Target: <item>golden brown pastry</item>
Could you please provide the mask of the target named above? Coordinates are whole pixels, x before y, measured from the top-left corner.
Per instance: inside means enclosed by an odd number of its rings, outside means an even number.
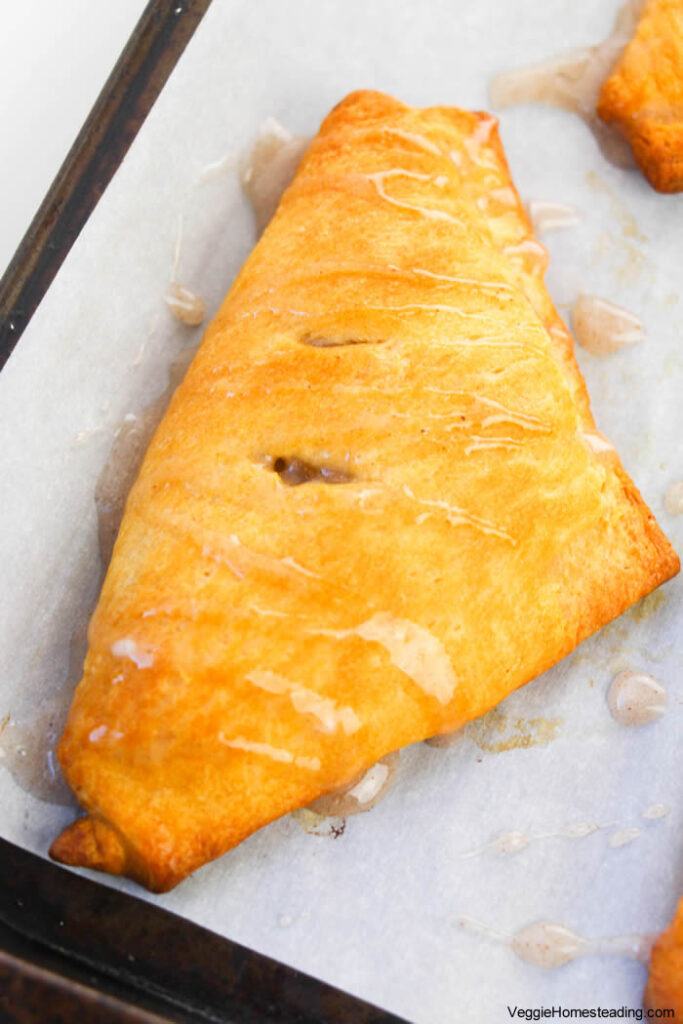
[[[645,994],[645,1008],[652,1010],[673,1010],[675,1016],[666,1018],[679,1023],[683,1022],[683,899],[681,899],[674,917],[667,929],[659,936],[654,945],[651,956],[649,976]]]
[[[587,636],[676,572],[679,562],[607,441],[596,432],[570,341],[543,287],[544,252],[533,238],[500,147],[494,118],[448,108],[412,109],[376,92],[349,95],[325,120],[271,223],[237,279],[153,440],[131,495],[90,632],[90,649],[59,752],[64,773],[87,813],[56,840],[50,852],[58,860],[131,876],[154,891],[163,891],[272,820],[344,785],[389,752],[412,742],[456,729],[559,660]]]
[[[653,187],[659,191],[668,193],[683,191],[683,0],[646,0],[634,37],[627,45],[614,70],[603,86],[599,97],[598,114],[606,123],[615,127],[630,143],[636,162]]]

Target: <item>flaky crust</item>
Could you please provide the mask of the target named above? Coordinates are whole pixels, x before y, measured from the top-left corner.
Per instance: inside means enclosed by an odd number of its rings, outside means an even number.
[[[644,1003],[647,1009],[656,1010],[673,1010],[676,1016],[667,1018],[676,1022],[683,1023],[683,899],[681,899],[674,917],[667,929],[659,936],[653,947]]]
[[[637,164],[652,186],[660,192],[671,193],[683,190],[683,3],[679,0],[647,0],[634,37],[627,45],[613,72],[603,85],[598,102],[598,114],[608,124],[612,125],[629,141]]]
[[[90,632],[90,649],[59,752],[64,773],[88,815],[57,838],[50,853],[59,860],[129,875],[154,890],[165,890],[266,823],[347,783],[393,749],[461,726],[558,661],[588,635],[677,571],[678,560],[610,447],[597,435],[570,339],[543,287],[544,260],[509,176],[492,117],[446,108],[414,110],[377,92],[349,95],[325,120],[271,223],[237,279],[155,436],[131,495]]]

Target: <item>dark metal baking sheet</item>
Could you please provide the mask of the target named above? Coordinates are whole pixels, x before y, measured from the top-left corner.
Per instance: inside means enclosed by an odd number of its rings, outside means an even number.
[[[212,0],[151,0],[137,25],[0,282],[0,369],[6,361],[77,237],[124,157],[177,61],[209,6]]]

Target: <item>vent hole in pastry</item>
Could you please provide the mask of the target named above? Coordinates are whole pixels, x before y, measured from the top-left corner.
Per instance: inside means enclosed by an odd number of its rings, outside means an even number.
[[[281,482],[289,486],[296,486],[311,482],[317,482],[331,484],[340,484],[347,483],[353,480],[355,476],[346,470],[335,467],[316,464],[294,456],[279,456],[270,460],[270,468],[279,475]]]
[[[382,344],[386,339],[367,339],[343,335],[321,335],[306,333],[299,338],[300,342],[311,347],[326,348],[331,348],[373,344]]]

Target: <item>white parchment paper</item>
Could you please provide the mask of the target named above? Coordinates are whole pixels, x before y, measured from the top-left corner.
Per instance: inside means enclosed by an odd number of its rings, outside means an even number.
[[[463,915],[506,935],[537,919],[559,921],[589,938],[657,930],[669,919],[682,889],[680,739],[683,714],[683,587],[679,578],[584,644],[564,662],[506,701],[486,726],[469,727],[448,751],[420,745],[405,752],[399,782],[373,812],[350,819],[339,838],[309,834],[291,816],[267,828],[166,896],[149,899],[421,1024],[509,1020],[506,1006],[639,1007],[646,973],[638,963],[621,957],[587,957],[553,971],[520,962],[505,942],[461,928]],[[93,491],[119,421],[164,389],[169,359],[200,334],[173,322],[163,304],[180,215],[184,219],[179,278],[216,308],[254,241],[250,212],[230,167],[198,184],[202,169],[229,153],[240,154],[268,114],[300,133],[312,133],[332,105],[355,87],[377,87],[411,103],[487,107],[487,85],[493,73],[603,38],[612,26],[616,0],[497,0],[428,0],[398,5],[384,0],[215,0],[131,149],[0,377],[0,471],[3,493],[0,545],[0,716],[23,717],[64,683],[72,628],[94,597],[99,573]],[[578,351],[600,428],[613,440],[640,489],[679,551],[683,550],[683,519],[664,512],[666,486],[683,477],[683,196],[657,196],[637,174],[606,165],[586,127],[567,113],[535,107],[505,111],[501,128],[513,173],[524,198],[569,202],[583,213],[579,226],[546,238],[552,257],[548,286],[562,310],[581,290],[601,295],[641,315],[648,338],[631,349],[602,359]],[[29,796],[0,768],[0,833],[41,855],[74,812]],[[627,666],[651,672],[669,688],[669,711],[659,722],[628,730],[609,718],[604,695],[613,673]],[[487,850],[462,859],[508,828],[541,837],[514,856]],[[612,822],[641,829],[640,838],[621,849],[609,847]],[[553,835],[578,821],[606,826],[580,841]],[[671,805],[670,816],[649,822],[641,814],[654,801]],[[144,895],[133,885],[108,879],[104,882]]]

